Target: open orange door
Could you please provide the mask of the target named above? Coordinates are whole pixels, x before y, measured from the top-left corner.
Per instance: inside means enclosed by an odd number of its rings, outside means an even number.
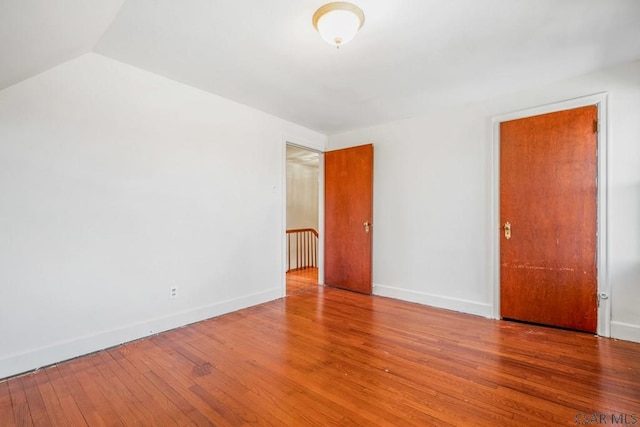
[[[331,286],[362,293],[372,294],[372,244],[373,184],[373,145],[369,144],[361,146],[332,151],[325,153],[325,284]]]

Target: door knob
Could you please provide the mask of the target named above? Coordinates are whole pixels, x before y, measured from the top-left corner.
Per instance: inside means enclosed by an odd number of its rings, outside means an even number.
[[[510,222],[506,222],[504,225],[504,236],[506,240],[509,240],[511,237],[511,224]]]
[[[371,225],[369,222],[370,221],[365,221],[363,225],[366,233],[369,233]]]

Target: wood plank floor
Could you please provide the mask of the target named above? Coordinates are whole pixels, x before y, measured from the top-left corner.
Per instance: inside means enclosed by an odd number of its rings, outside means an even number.
[[[24,425],[53,426],[152,425],[165,426],[312,425],[420,425],[501,426],[586,424],[593,416],[605,416],[608,424],[626,417],[627,424],[640,423],[640,344],[595,337],[591,335],[475,317],[385,298],[367,296],[320,286],[271,302],[90,355],[0,383],[0,426]]]
[[[297,293],[306,291],[318,286],[318,269],[313,267],[303,269],[290,271],[286,273],[286,285],[287,295],[291,295]]]

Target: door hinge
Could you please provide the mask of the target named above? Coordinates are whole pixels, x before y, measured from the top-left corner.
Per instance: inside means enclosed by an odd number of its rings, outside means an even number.
[[[598,133],[599,131],[599,124],[598,120],[594,120],[593,123],[593,131],[594,133]]]

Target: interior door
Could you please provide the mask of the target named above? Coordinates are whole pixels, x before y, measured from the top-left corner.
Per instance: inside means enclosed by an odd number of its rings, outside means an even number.
[[[597,200],[597,106],[584,107],[500,123],[500,216],[502,225],[500,251],[500,278],[501,317],[591,332],[597,330],[597,284],[596,261]]]
[[[369,144],[361,146],[326,152],[325,155],[325,284],[331,286],[368,294],[372,293],[372,242],[373,186],[373,145]]]

